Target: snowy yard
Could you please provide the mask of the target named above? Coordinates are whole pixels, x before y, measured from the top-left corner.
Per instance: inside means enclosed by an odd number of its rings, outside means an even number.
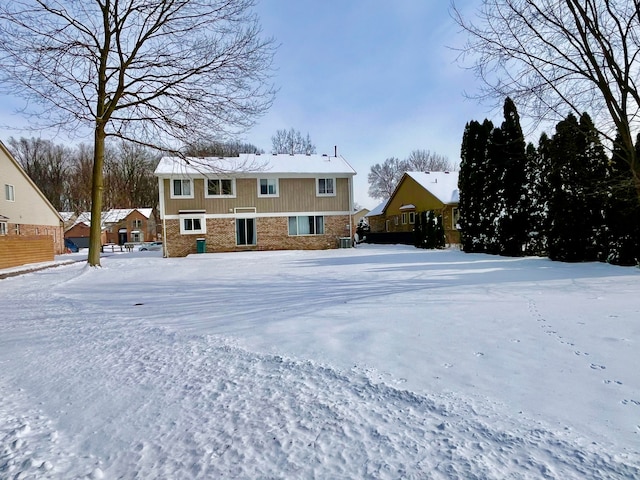
[[[562,264],[539,258],[517,259],[448,251],[423,251],[412,247],[364,245],[355,249],[207,254],[164,260],[158,252],[132,252],[105,257],[99,270],[80,262],[0,280],[0,479],[152,478],[485,479],[603,479],[640,478],[640,269],[598,264]]]

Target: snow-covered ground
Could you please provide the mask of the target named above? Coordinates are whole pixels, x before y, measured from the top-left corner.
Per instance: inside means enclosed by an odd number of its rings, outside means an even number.
[[[640,478],[640,269],[597,264],[562,264],[539,258],[508,258],[391,246],[362,245],[355,249],[207,254],[164,260],[158,251],[106,255],[99,270],[79,262],[0,280],[0,478],[128,478],[437,479]]]

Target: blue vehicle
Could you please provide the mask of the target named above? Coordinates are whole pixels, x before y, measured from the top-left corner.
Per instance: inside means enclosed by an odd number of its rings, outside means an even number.
[[[64,241],[65,248],[68,253],[75,253],[79,252],[79,248],[72,240],[65,238],[65,243]]]

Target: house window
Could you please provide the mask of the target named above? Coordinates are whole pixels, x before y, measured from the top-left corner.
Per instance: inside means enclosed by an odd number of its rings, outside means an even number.
[[[404,226],[407,222],[407,215],[406,213],[402,213],[402,223]]]
[[[415,212],[409,212],[409,224],[415,224]]]
[[[258,179],[259,191],[259,196],[274,196],[272,197],[278,196],[278,179],[263,179]]]
[[[142,220],[138,219],[134,219],[132,222],[132,228],[134,229],[138,229],[142,228]]]
[[[193,198],[193,189],[192,180],[186,179],[174,179],[172,181],[171,198]]]
[[[288,218],[289,228],[289,235],[295,236],[296,235],[319,235],[324,234],[324,216],[292,216]]]
[[[317,181],[317,196],[335,196],[335,189],[334,187],[335,183],[334,178],[318,178]]]
[[[14,186],[9,184],[5,184],[5,196],[7,201],[15,202],[15,197]]]
[[[7,223],[5,222],[0,222],[0,235],[7,235]]]
[[[20,235],[20,224],[16,224],[14,229],[15,235]]]
[[[256,245],[256,237],[255,218],[240,218],[236,220],[236,242],[238,246],[247,245]]]
[[[204,215],[190,215],[186,216],[180,215],[180,234],[201,234],[206,233],[206,223]]]
[[[396,226],[399,224],[399,218],[396,214],[396,216],[394,216],[394,222]]]
[[[234,181],[231,179],[207,179],[207,197],[230,196],[234,196]]]
[[[453,207],[452,212],[452,228],[454,229],[458,229],[460,216],[459,209],[458,207]]]

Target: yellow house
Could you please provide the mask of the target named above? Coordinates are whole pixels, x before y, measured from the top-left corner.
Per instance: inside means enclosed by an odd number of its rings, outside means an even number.
[[[376,223],[380,232],[413,232],[416,215],[422,212],[433,210],[438,214],[442,215],[446,244],[460,243],[460,235],[457,228],[459,195],[457,172],[406,172],[401,179],[389,200],[386,203],[382,211],[381,217]]]

